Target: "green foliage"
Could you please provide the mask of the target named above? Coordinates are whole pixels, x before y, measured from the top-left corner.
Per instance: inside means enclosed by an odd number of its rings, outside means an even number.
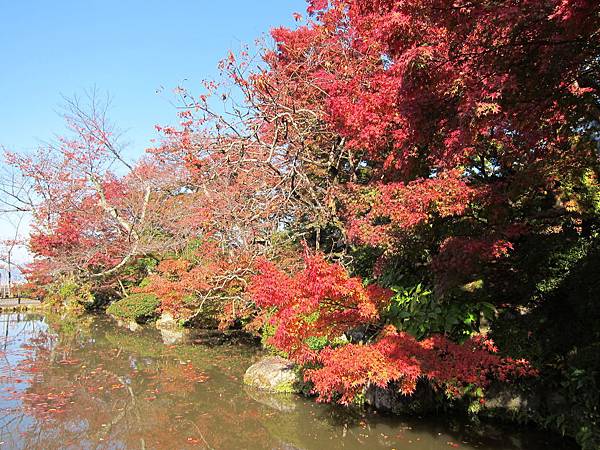
[[[582,182],[583,192],[581,196],[584,207],[592,212],[595,216],[600,216],[600,186],[598,183],[597,177],[593,170],[589,169],[584,172],[581,180]]]
[[[366,404],[366,397],[365,393],[358,393],[354,398],[352,402],[353,405],[360,408],[364,407]]]
[[[189,241],[186,246],[178,257],[185,260],[189,261],[195,264],[201,261],[200,260],[198,252],[202,247],[203,239],[199,238],[194,238]]]
[[[157,266],[159,261],[156,257],[152,256],[141,257],[136,259],[134,264],[128,267],[128,269],[123,273],[127,273],[127,271],[133,272],[144,273],[144,274],[151,273]]]
[[[67,299],[76,296],[78,291],[78,286],[73,279],[66,279],[58,288],[58,295],[63,299]]]
[[[44,302],[50,306],[56,306],[60,308],[64,308],[69,311],[76,312],[82,311],[86,308],[91,308],[95,301],[91,286],[88,284],[80,282],[73,277],[64,277],[48,287],[48,294]]]
[[[574,210],[587,215],[596,216],[600,215],[600,186],[596,172],[591,168],[586,168],[580,173],[565,177],[561,182],[563,198],[568,201],[566,206],[571,210]]]
[[[392,324],[399,330],[405,331],[420,339],[435,333],[447,334],[459,340],[463,340],[469,337],[478,327],[479,319],[481,312],[486,317],[492,317],[495,310],[492,304],[482,302],[474,304],[442,301],[435,297],[431,290],[425,289],[420,283],[410,288],[397,287],[393,288],[395,294],[384,312],[384,318],[387,322]]]
[[[587,370],[571,368],[563,373],[563,377],[559,387],[560,392],[565,402],[558,408],[552,409],[544,420],[544,425],[557,430],[564,434],[573,435],[584,450],[594,450],[600,448],[600,390],[595,376]]]
[[[382,255],[383,251],[374,247],[364,246],[358,246],[353,248],[351,253],[352,261],[352,275],[361,277],[365,279],[370,279],[373,275],[373,267],[377,260]]]
[[[591,236],[575,238],[565,233],[547,237],[542,236],[524,243],[520,260],[517,269],[519,274],[523,274],[523,282],[509,293],[514,297],[522,299],[520,313],[510,310],[503,313],[493,326],[494,338],[500,347],[516,355],[526,357],[539,364],[554,362],[559,357],[563,359],[575,351],[579,354],[587,348],[600,341],[600,329],[597,325],[600,320],[600,304],[597,299],[600,288],[600,238]]]
[[[132,263],[126,266],[123,271],[122,284],[124,288],[128,290],[142,282],[146,279],[148,275],[152,273],[159,263],[159,259],[157,257],[149,255],[135,259]]]
[[[287,354],[269,343],[269,341],[275,334],[276,330],[276,326],[272,324],[267,320],[263,325],[260,330],[261,340],[261,345],[271,353],[284,357],[287,357]]]
[[[329,345],[329,339],[325,336],[319,336],[321,337],[314,336],[310,336],[306,341],[307,344],[310,349],[313,350],[317,351],[322,349]]]
[[[194,295],[186,295],[186,296],[182,298],[183,305],[184,305],[187,307],[192,307],[198,304],[198,298]]]
[[[576,266],[578,262],[585,258],[589,250],[590,241],[583,239],[562,243],[557,243],[552,250],[547,256],[543,266],[545,277],[536,283],[535,288],[536,291],[534,295],[538,298],[551,293],[556,289],[560,287],[561,284],[570,273],[572,269]]]
[[[534,389],[547,397],[541,409],[531,419],[543,426],[575,437],[585,450],[596,449],[600,447],[600,350],[600,305],[598,301],[600,290],[600,240],[593,228],[588,236],[575,236],[566,232],[549,236],[539,236],[523,243],[518,269],[525,275],[519,287],[525,306],[516,311],[504,311],[492,326],[493,339],[502,350],[513,356],[527,358],[540,368],[540,375]]]
[[[130,321],[134,321],[139,323],[143,323],[155,317],[156,315],[156,310],[160,304],[160,302],[156,296],[152,294],[141,294],[133,294],[118,301],[112,303],[107,309],[107,313],[117,318]]]
[[[151,283],[151,279],[149,277],[145,277],[138,285],[139,288],[144,288],[148,287]]]

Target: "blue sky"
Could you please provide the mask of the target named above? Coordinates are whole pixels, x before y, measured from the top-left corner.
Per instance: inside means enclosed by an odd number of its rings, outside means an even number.
[[[197,93],[200,80],[218,75],[216,65],[230,50],[239,49],[242,43],[250,43],[276,25],[293,25],[292,13],[305,11],[305,0],[214,1],[196,0],[175,0],[169,1],[143,0],[0,0],[0,144],[12,150],[21,151],[31,150],[41,141],[46,141],[62,131],[62,120],[55,114],[61,102],[61,94],[69,96],[94,86],[110,93],[113,98],[110,116],[126,134],[132,156],[141,154],[155,135],[153,127],[156,123],[166,124],[175,121],[175,113],[168,100],[172,89],[181,84]],[[155,92],[164,87],[163,95]]]

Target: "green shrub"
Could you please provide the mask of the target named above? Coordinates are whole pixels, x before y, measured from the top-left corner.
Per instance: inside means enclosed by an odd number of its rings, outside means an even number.
[[[473,304],[465,302],[446,302],[436,298],[432,291],[425,288],[419,284],[410,288],[393,287],[395,294],[383,313],[383,317],[387,322],[392,324],[399,330],[406,331],[420,340],[434,333],[448,334],[458,341],[464,340],[477,331],[479,318],[482,313],[486,318],[494,316],[494,306],[483,301]]]
[[[156,315],[156,310],[160,304],[160,302],[156,296],[152,294],[137,293],[139,294],[133,294],[118,301],[112,303],[107,309],[107,313],[117,318],[125,320],[134,321],[139,323],[143,323],[155,317]]]
[[[600,239],[594,231],[590,236],[577,237],[566,233],[532,238],[524,243],[523,268],[518,271],[526,276],[521,284],[523,302],[527,307],[518,311],[506,310],[492,323],[492,337],[501,350],[514,357],[527,359],[540,369],[540,376],[533,382],[535,391],[543,393],[546,400],[532,418],[537,424],[574,437],[584,450],[600,448],[600,329],[600,305],[598,301],[600,289]]]
[[[47,294],[44,300],[45,304],[51,307],[63,308],[72,312],[82,312],[93,305],[95,300],[90,284],[83,283],[73,277],[64,277],[49,285]]]
[[[141,257],[134,260],[122,270],[122,276],[120,281],[122,289],[129,290],[135,287],[146,279],[150,274],[154,272],[159,262],[157,257],[151,255],[149,256]]]
[[[66,279],[58,288],[58,293],[62,300],[66,300],[72,297],[77,296],[79,285],[72,279]]]

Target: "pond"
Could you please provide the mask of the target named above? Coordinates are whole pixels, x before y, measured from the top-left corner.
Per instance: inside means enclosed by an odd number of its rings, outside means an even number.
[[[323,405],[302,397],[259,393],[242,385],[244,370],[261,356],[256,348],[241,343],[172,345],[163,343],[160,334],[150,329],[134,332],[118,327],[110,319],[88,316],[77,320],[51,315],[1,314],[0,319],[0,448],[29,449],[282,449],[398,449],[433,450],[455,448],[500,450],[525,449],[530,450],[575,448],[559,439],[541,432],[469,424],[452,418],[430,419],[409,419],[372,413],[363,413],[329,405]]]

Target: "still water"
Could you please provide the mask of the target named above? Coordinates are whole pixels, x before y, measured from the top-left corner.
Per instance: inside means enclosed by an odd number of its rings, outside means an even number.
[[[389,449],[440,450],[452,449],[514,450],[571,449],[566,443],[539,432],[484,426],[475,427],[452,419],[405,419],[374,414],[363,414],[293,396],[264,394],[245,388],[241,381],[245,369],[260,357],[255,348],[239,343],[212,345],[199,342],[187,345],[164,344],[159,333],[149,330],[133,333],[104,318],[85,317],[76,321],[52,315],[2,314],[0,321],[0,449],[182,449],[193,448],[216,449]]]

